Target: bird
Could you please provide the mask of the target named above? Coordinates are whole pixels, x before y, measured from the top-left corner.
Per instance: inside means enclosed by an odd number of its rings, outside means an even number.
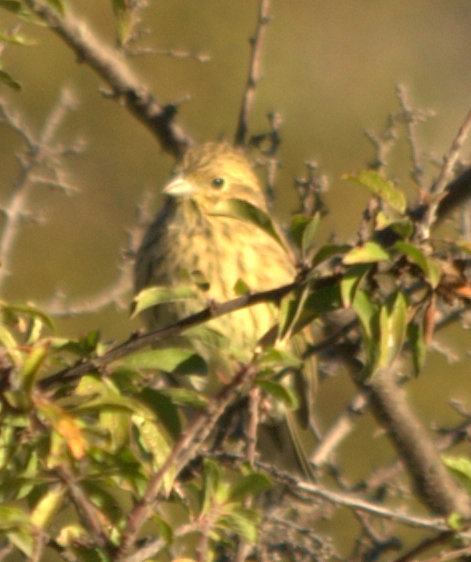
[[[170,180],[163,189],[164,202],[154,221],[149,226],[137,253],[134,274],[136,294],[150,286],[173,288],[190,286],[195,297],[160,304],[146,311],[145,320],[148,328],[164,327],[204,308],[212,301],[223,302],[235,297],[237,284],[242,281],[244,287],[253,292],[271,289],[292,282],[297,274],[292,254],[278,224],[272,219],[278,233],[275,237],[248,221],[218,213],[218,208],[232,200],[241,200],[269,215],[266,198],[252,164],[242,149],[234,147],[227,142],[207,142],[189,148],[175,166]],[[219,385],[234,364],[249,360],[261,338],[271,330],[277,321],[276,306],[272,303],[261,303],[209,320],[208,327],[213,333],[224,337],[222,345],[218,337],[201,340],[197,338],[179,338],[203,354],[210,367],[209,375],[202,384],[207,392]],[[315,385],[315,375],[309,374],[308,390],[303,391],[302,400],[311,400]]]

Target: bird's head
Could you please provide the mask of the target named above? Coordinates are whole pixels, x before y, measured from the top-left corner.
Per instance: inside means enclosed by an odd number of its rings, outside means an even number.
[[[250,163],[243,153],[226,143],[206,143],[199,146],[190,148],[175,167],[173,178],[166,186],[163,191],[168,197],[191,199],[203,209],[209,211],[218,203],[226,199],[243,199],[260,208],[265,208],[265,199],[255,174]]]

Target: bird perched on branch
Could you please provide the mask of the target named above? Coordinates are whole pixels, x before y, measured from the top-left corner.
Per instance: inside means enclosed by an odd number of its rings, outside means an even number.
[[[175,288],[180,286],[192,288],[195,297],[161,304],[147,311],[147,322],[150,328],[162,327],[200,310],[211,301],[223,302],[236,296],[235,288],[237,284],[251,291],[268,290],[293,281],[296,273],[292,258],[275,223],[272,234],[229,212],[234,200],[242,201],[237,208],[256,209],[268,215],[264,193],[248,159],[242,152],[226,143],[207,143],[189,149],[175,167],[173,177],[163,190],[166,197],[163,207],[149,228],[138,252],[135,269],[135,292],[153,285]],[[198,337],[192,338],[192,344],[198,351],[202,349],[217,377],[207,377],[209,381],[223,378],[224,364],[250,359],[258,342],[276,323],[276,306],[272,303],[261,303],[211,320],[207,326],[225,338],[223,344],[217,337],[210,341],[198,342]],[[311,400],[313,378],[312,369],[302,393],[302,400]]]

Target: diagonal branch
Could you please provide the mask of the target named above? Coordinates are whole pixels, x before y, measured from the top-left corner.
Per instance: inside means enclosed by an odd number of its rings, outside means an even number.
[[[174,104],[162,105],[153,96],[149,90],[132,72],[119,52],[98,39],[96,35],[74,15],[68,6],[65,16],[60,16],[48,3],[42,0],[25,0],[32,11],[48,24],[53,31],[74,51],[78,59],[92,68],[108,85],[111,89],[113,97],[123,104],[157,137],[163,149],[179,157],[192,142],[191,138],[181,126],[175,123],[177,108]]]

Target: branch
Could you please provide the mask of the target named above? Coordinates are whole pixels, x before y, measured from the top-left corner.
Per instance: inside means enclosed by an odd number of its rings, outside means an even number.
[[[422,517],[414,516],[384,507],[376,503],[364,499],[356,495],[349,493],[341,493],[327,489],[318,484],[301,480],[286,472],[278,469],[274,465],[256,460],[254,464],[257,468],[265,471],[271,476],[279,482],[287,485],[290,492],[302,492],[314,497],[318,497],[335,505],[356,509],[369,513],[373,515],[412,527],[422,529],[433,531],[449,531],[450,529],[445,520],[440,517]],[[232,462],[245,462],[245,456],[223,452],[221,453],[216,453],[217,458]]]
[[[432,202],[428,206],[422,219],[419,225],[423,235],[427,237],[429,229],[436,222],[437,217],[442,218],[442,211],[448,207],[448,211],[457,205],[450,205],[450,196],[454,184],[448,185],[452,178],[459,153],[471,129],[471,109],[466,116],[453,141],[450,148],[444,157],[444,161],[438,177],[431,191],[433,198]],[[449,202],[447,206],[441,205],[442,200],[446,200],[447,198]],[[469,169],[462,175],[469,179]],[[469,198],[469,188],[465,193],[465,197]]]
[[[84,362],[80,360],[75,366],[61,370],[57,373],[40,380],[38,384],[43,389],[47,389],[56,383],[70,382],[91,371],[96,372],[103,368],[107,365],[138,350],[163,340],[180,334],[190,328],[231,312],[264,302],[276,302],[300,285],[300,280],[271,290],[254,293],[249,293],[222,303],[212,303],[204,309],[199,312],[184,318],[168,326],[139,335],[133,334],[124,342],[112,348],[102,356]]]
[[[376,374],[364,385],[371,390],[371,401],[378,419],[383,423],[388,430],[398,453],[407,467],[415,485],[418,494],[432,510],[442,515],[448,515],[454,512],[459,513],[465,519],[471,518],[471,508],[468,496],[447,470],[441,461],[437,448],[422,423],[408,403],[404,391],[399,386],[395,379],[395,374],[390,369]]]
[[[249,73],[240,111],[238,121],[237,131],[235,137],[235,145],[242,145],[245,143],[248,126],[248,122],[253,103],[256,88],[261,77],[260,68],[262,48],[265,36],[266,27],[270,20],[269,12],[270,8],[270,0],[260,0],[258,21],[255,35],[251,40],[251,55],[249,67]]]
[[[18,237],[23,219],[27,216],[27,206],[32,187],[37,179],[34,175],[34,170],[40,166],[47,166],[53,150],[51,146],[52,141],[68,112],[74,107],[75,102],[69,90],[64,89],[61,93],[57,104],[46,119],[43,127],[37,140],[34,136],[20,120],[17,116],[12,114],[4,103],[0,103],[0,112],[11,127],[22,135],[27,144],[27,151],[20,157],[21,167],[20,176],[16,182],[10,199],[2,209],[4,217],[4,226],[0,241],[0,286],[2,286],[10,272],[13,251]]]
[[[198,415],[176,443],[171,453],[156,474],[152,476],[144,495],[131,512],[121,536],[121,542],[114,558],[115,562],[128,561],[128,556],[135,542],[140,529],[147,519],[157,498],[163,478],[169,469],[173,469],[176,477],[185,465],[194,457],[201,445],[201,442],[205,440],[228,405],[235,397],[253,374],[252,364],[249,364],[239,370],[230,383],[223,387],[208,404],[204,411]]]
[[[175,104],[163,105],[157,102],[149,90],[132,72],[119,52],[101,41],[97,37],[88,27],[78,20],[68,6],[66,15],[62,17],[51,8],[50,4],[42,0],[26,0],[29,7],[37,15],[74,51],[78,59],[92,68],[111,88],[112,96],[127,107],[158,139],[163,149],[176,156],[180,156],[193,141],[181,126],[177,125],[174,120],[177,110]]]

